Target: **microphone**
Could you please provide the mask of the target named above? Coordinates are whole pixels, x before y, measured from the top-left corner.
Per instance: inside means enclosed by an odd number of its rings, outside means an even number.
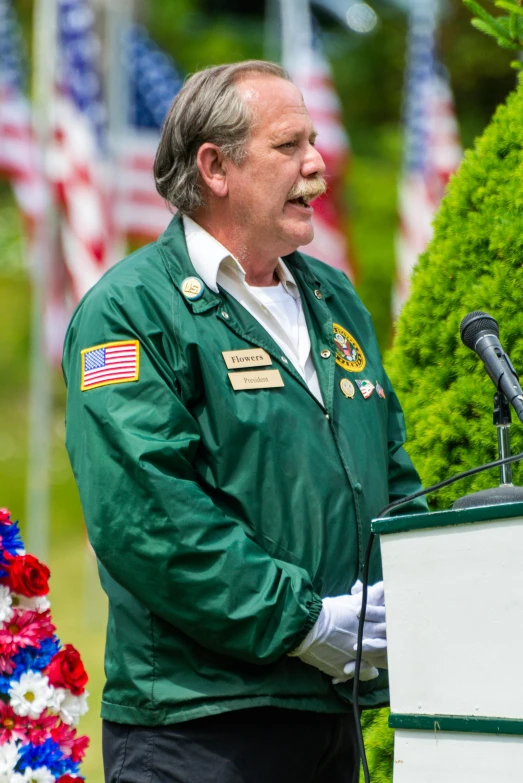
[[[523,391],[519,383],[518,376],[508,356],[504,351],[499,340],[499,327],[495,319],[487,313],[479,311],[474,311],[465,316],[462,320],[460,326],[460,335],[464,345],[477,353],[484,363],[487,372],[499,392],[505,396],[516,412],[519,419],[523,422]]]

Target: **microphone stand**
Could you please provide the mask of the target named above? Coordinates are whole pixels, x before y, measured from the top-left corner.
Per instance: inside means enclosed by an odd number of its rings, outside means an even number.
[[[506,503],[523,502],[523,487],[512,485],[512,463],[500,464],[500,486],[472,493],[457,499],[451,507],[456,510],[460,509],[501,504]],[[511,456],[510,437],[511,414],[509,402],[503,392],[495,392],[494,397],[493,422],[497,430],[497,436],[499,459],[503,460]]]
[[[502,459],[511,455],[510,438],[511,413],[508,401],[504,394],[497,392],[494,395],[493,422],[497,429],[498,448],[499,458]],[[512,464],[508,463],[500,465],[500,486],[507,485],[512,485]]]

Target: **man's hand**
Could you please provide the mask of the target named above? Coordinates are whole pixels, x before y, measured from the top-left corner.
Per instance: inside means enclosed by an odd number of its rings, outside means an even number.
[[[368,625],[369,632],[364,631],[362,643],[362,661],[374,667],[387,669],[387,647],[383,580],[368,587],[364,630]],[[351,594],[362,596],[363,585],[359,579],[351,589]],[[353,648],[357,651],[357,642]],[[358,616],[362,613],[360,603],[360,612]]]
[[[353,663],[356,656],[355,647],[357,643],[358,622],[361,609],[361,590],[352,595],[324,598],[322,611],[315,624],[298,647],[289,654],[294,656],[330,675],[339,682],[347,680],[354,676],[354,666],[347,665]],[[385,633],[384,620],[384,606],[383,611],[376,614],[378,622],[365,618],[363,638],[365,644],[384,637]],[[370,663],[364,661],[360,670],[360,679],[372,679],[378,675],[377,669]]]

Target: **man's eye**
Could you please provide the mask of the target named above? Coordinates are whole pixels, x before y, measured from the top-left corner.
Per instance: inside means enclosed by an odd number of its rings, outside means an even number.
[[[285,148],[289,149],[294,147],[296,144],[296,142],[294,141],[288,141],[278,146],[281,148]]]

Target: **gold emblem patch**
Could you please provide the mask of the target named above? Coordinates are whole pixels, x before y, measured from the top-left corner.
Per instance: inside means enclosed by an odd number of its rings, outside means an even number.
[[[355,339],[351,334],[338,324],[333,323],[334,337],[334,342],[336,350],[336,363],[344,369],[353,372],[358,372],[364,369],[366,364],[366,360],[361,348]]]
[[[340,386],[341,390],[345,397],[350,399],[354,398],[355,392],[355,388],[352,382],[347,378],[343,378],[340,382]]]

